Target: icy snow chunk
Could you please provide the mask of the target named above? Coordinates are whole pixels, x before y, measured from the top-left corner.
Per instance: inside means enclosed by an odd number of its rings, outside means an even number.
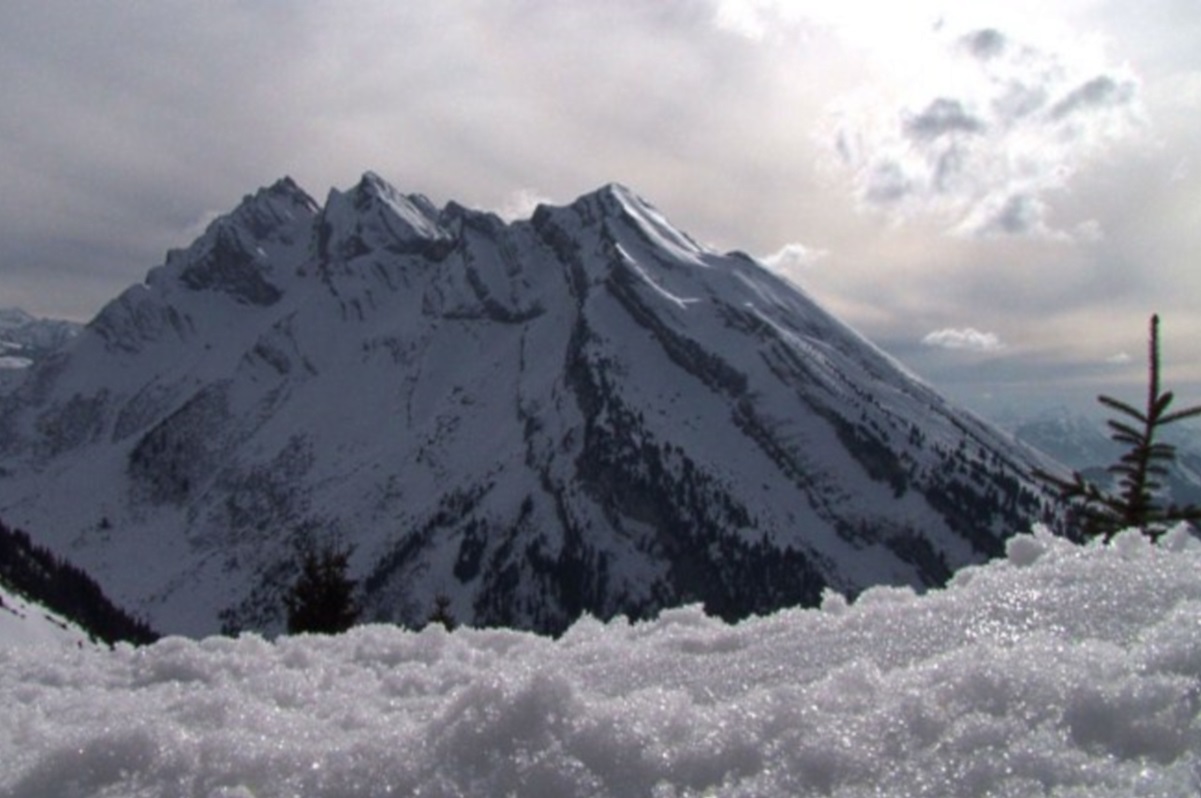
[[[1014,536],[1007,541],[1006,548],[1006,553],[1009,563],[1015,566],[1022,567],[1030,566],[1045,554],[1047,548],[1047,542],[1043,536],[1038,534],[1020,534]]]
[[[866,589],[856,600],[856,605],[865,607],[883,605],[907,604],[917,598],[915,591],[910,586],[895,586],[883,585]]]
[[[840,593],[829,588],[825,588],[822,594],[821,611],[827,614],[835,616],[841,615],[845,613],[850,606],[845,596]]]
[[[1191,525],[1187,523],[1180,523],[1169,530],[1160,538],[1158,545],[1162,548],[1170,551],[1179,552],[1201,548],[1201,543]]]
[[[1128,529],[1120,532],[1113,538],[1110,544],[1124,557],[1131,559],[1144,557],[1151,551],[1152,541],[1138,529]]]

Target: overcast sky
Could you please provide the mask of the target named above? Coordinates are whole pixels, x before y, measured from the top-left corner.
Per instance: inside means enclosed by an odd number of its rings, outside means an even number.
[[[623,182],[661,209],[678,227],[717,249],[743,249],[784,271],[818,300],[939,387],[983,412],[1018,401],[1090,397],[1100,389],[1138,399],[1149,313],[1162,313],[1167,382],[1189,401],[1201,398],[1201,11],[1195,0],[1000,0],[996,2],[696,0],[440,0],[436,2],[227,0],[134,2],[5,0],[0,11],[0,305],[83,320],[251,191],[289,174],[319,200],[373,169],[402,190],[521,217],[539,200],[562,204],[609,181]]]

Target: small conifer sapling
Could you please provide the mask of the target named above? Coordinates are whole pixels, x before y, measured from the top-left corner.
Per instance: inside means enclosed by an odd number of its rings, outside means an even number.
[[[1193,505],[1160,504],[1157,495],[1163,486],[1159,480],[1168,473],[1167,467],[1176,457],[1175,447],[1156,439],[1161,430],[1169,424],[1201,415],[1201,405],[1169,413],[1174,396],[1171,391],[1161,392],[1159,354],[1159,317],[1153,314],[1150,324],[1148,389],[1145,409],[1140,410],[1129,404],[1105,395],[1098,396],[1099,402],[1119,414],[1117,418],[1108,421],[1111,438],[1127,447],[1120,459],[1107,470],[1117,478],[1116,491],[1107,491],[1075,472],[1069,481],[1039,469],[1034,475],[1058,490],[1061,497],[1078,507],[1086,535],[1102,535],[1107,541],[1124,528],[1137,528],[1153,540],[1157,540],[1172,524],[1183,521],[1195,522],[1201,519],[1201,507]]]
[[[435,598],[434,608],[428,619],[428,623],[435,623],[440,624],[448,631],[452,631],[457,627],[457,622],[451,610],[451,600],[448,595],[439,593]]]

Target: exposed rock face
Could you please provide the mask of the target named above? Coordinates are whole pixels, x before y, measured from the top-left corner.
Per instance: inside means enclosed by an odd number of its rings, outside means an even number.
[[[1033,455],[946,402],[797,289],[743,254],[717,254],[696,244],[630,191],[613,185],[513,224],[454,204],[440,209],[369,174],[349,192],[332,191],[321,208],[289,179],[255,194],[105,308],[78,338],[0,402],[0,514],[90,569],[109,592],[166,631],[201,633],[227,627],[278,629],[297,544],[328,536],[351,544],[369,618],[421,622],[442,593],[460,621],[556,631],[582,613],[641,615],[694,600],[729,618],[819,599],[823,587],[852,592],[875,583],[937,584],[955,568],[999,552],[1002,540],[1044,512],[1042,493],[1026,481]]]

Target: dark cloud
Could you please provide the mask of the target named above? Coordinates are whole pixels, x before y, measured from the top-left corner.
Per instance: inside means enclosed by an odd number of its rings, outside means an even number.
[[[1004,199],[997,210],[976,226],[977,233],[984,235],[1018,235],[1044,231],[1045,205],[1036,197],[1024,194],[1014,194]]]
[[[1011,79],[995,93],[991,101],[993,115],[1007,125],[1019,123],[1025,118],[1045,107],[1048,101],[1048,94],[1046,88],[1015,79]]]
[[[1085,82],[1072,90],[1052,106],[1049,112],[1050,119],[1060,121],[1072,115],[1102,109],[1117,107],[1130,102],[1136,94],[1136,87],[1133,81],[1127,80],[1120,81],[1109,75],[1099,75]]]
[[[971,55],[982,60],[987,60],[1001,55],[1005,50],[1007,43],[1007,38],[1000,31],[990,28],[970,32],[961,39],[962,44]]]
[[[960,100],[944,97],[940,97],[933,100],[919,113],[904,119],[902,126],[909,138],[921,142],[928,142],[944,136],[956,134],[975,134],[983,132],[987,126],[984,121],[968,112]]]
[[[868,170],[864,195],[871,203],[879,205],[889,205],[898,203],[914,192],[915,185],[898,162],[889,160],[880,160]]]

